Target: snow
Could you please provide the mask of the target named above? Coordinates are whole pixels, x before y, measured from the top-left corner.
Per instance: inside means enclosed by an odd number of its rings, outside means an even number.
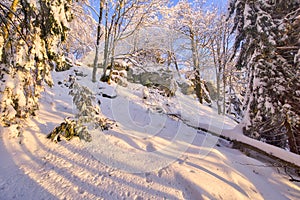
[[[7,104],[7,108],[6,109],[7,115],[6,116],[8,120],[13,119],[14,119],[17,113],[11,104],[13,103],[9,101],[4,102]]]
[[[23,74],[21,72],[17,72],[15,79],[16,81],[14,90],[13,94],[14,93],[18,99],[18,105],[22,107],[26,106],[26,98],[24,94],[21,82],[23,79]]]
[[[244,27],[243,27],[244,29],[249,27],[251,24],[252,23],[251,20],[250,16],[251,16],[250,12],[252,11],[249,5],[247,4],[245,4],[244,12],[245,20]]]
[[[287,152],[286,150],[279,148],[275,146],[270,145],[257,140],[254,140],[242,134],[242,131],[240,127],[242,125],[238,125],[232,130],[222,130],[221,136],[222,135],[226,137],[229,137],[234,140],[238,141],[254,146],[262,151],[263,151],[269,154],[269,155],[273,155],[281,159],[294,164],[298,166],[300,166],[300,155],[295,154]],[[236,134],[239,133],[241,134]]]
[[[53,88],[47,88],[42,94],[40,109],[36,117],[30,118],[21,126],[0,127],[0,199],[275,199],[300,199],[300,184],[296,182],[289,182],[289,177],[282,168],[269,166],[273,163],[264,163],[255,159],[248,157],[237,150],[231,149],[229,142],[220,138],[195,129],[187,125],[200,126],[228,137],[254,145],[267,152],[285,159],[300,166],[299,156],[242,135],[239,127],[233,121],[226,117],[220,117],[214,108],[199,104],[193,96],[186,96],[178,92],[171,98],[166,98],[148,91],[147,98],[143,99],[144,86],[130,83],[126,88],[113,84],[109,85],[99,82],[91,83],[91,69],[87,67],[76,67],[69,71],[52,74],[55,84]],[[71,117],[76,114],[76,110],[68,93],[68,88],[64,86],[75,68],[86,76],[78,76],[78,83],[90,88],[101,102],[101,108],[102,114],[116,121],[117,125],[110,130],[104,132],[97,130],[92,131],[93,140],[90,144],[75,138],[68,142],[64,140],[56,144],[44,137],[67,116]],[[115,99],[103,98],[100,94],[117,95]],[[178,114],[184,122],[176,118],[172,118],[165,114]],[[21,130],[21,137],[16,137],[17,129]],[[59,85],[58,81],[64,83]]]

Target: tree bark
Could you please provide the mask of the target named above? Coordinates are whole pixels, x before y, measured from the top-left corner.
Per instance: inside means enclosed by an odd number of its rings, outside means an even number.
[[[108,22],[108,4],[106,1],[106,6],[105,4],[107,10],[105,16],[105,41],[104,50],[103,67],[103,73],[101,79],[101,81],[106,82],[108,81],[107,75],[106,74],[108,66],[108,61],[110,52],[109,47],[110,49],[110,39],[112,38],[111,34],[114,23],[114,21],[116,16],[115,13],[112,17],[110,24]]]
[[[98,66],[99,50],[100,46],[101,32],[101,26],[103,11],[104,4],[104,0],[100,0],[100,9],[98,21],[97,33],[96,50],[93,66],[92,78],[92,82],[96,82],[96,75]]]
[[[10,20],[12,20],[12,18],[19,2],[19,0],[14,0],[11,5],[10,7],[10,11],[8,13],[7,18]],[[5,25],[7,26],[3,26],[4,38],[5,42],[8,39],[10,24],[9,22],[8,24]]]
[[[195,40],[196,40],[194,33],[190,29],[190,36],[192,47],[192,56],[195,73],[195,89],[196,95],[200,103],[203,104],[203,93],[201,83],[200,66],[199,64],[198,53],[197,45]]]
[[[295,137],[294,136],[291,126],[289,121],[290,121],[288,116],[287,114],[284,125],[287,131],[287,133],[286,133],[288,137],[288,142],[291,153],[292,152],[296,154],[300,154],[299,150],[297,146],[297,142]]]

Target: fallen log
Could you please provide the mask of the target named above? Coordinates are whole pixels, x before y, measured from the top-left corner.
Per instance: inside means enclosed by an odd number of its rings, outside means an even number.
[[[217,133],[211,130],[210,129],[209,125],[205,124],[198,126],[193,125],[188,123],[188,121],[182,118],[180,114],[168,113],[166,114],[172,118],[176,118],[184,123],[184,124],[197,130],[199,130],[221,138],[231,142],[233,148],[239,150],[247,156],[253,158],[265,163],[269,163],[271,166],[284,169],[285,173],[291,177],[290,173],[296,176],[300,176],[300,167],[299,160],[300,162],[300,155],[292,155],[295,157],[299,157],[294,159],[295,162],[292,162],[283,155],[276,155],[272,153],[272,149],[276,149],[278,152],[279,148],[265,143],[266,146],[268,146],[269,150],[261,148],[250,144],[255,144],[261,142],[243,135],[241,136],[247,141],[242,141],[241,139],[232,137],[231,135],[234,135],[234,128],[230,134],[228,134],[228,130],[224,131],[224,129],[221,133]],[[290,178],[289,181],[298,181],[298,179]],[[286,150],[280,149],[281,152]]]

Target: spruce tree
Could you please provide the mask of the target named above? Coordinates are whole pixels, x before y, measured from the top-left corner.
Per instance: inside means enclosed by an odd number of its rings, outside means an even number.
[[[234,26],[233,31],[236,31],[235,51],[238,52],[237,63],[237,67],[246,67],[248,71],[248,87],[244,106],[245,114],[243,122],[244,134],[249,136],[283,148],[289,148],[292,152],[300,154],[300,84],[299,78],[300,68],[299,64],[300,60],[300,8],[300,0],[233,0],[230,3],[230,15],[234,17]]]
[[[9,124],[19,118],[24,118],[33,114],[38,107],[38,100],[40,93],[45,83],[51,86],[52,82],[50,71],[55,68],[57,70],[61,69],[66,63],[63,54],[62,47],[62,43],[66,40],[68,28],[68,23],[72,17],[71,9],[72,0],[41,0],[37,1],[25,0],[15,0],[11,1],[2,1],[0,4],[0,78],[0,121]]]

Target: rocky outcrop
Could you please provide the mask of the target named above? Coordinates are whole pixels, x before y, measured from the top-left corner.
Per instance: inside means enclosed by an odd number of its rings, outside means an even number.
[[[173,71],[161,68],[158,68],[158,69],[154,71],[152,67],[151,70],[147,71],[147,69],[138,69],[140,70],[133,69],[129,69],[127,75],[127,80],[130,82],[134,83],[138,83],[148,87],[152,87],[156,88],[161,91],[166,95],[164,96],[174,96],[177,89],[177,84],[175,80],[174,81]]]

